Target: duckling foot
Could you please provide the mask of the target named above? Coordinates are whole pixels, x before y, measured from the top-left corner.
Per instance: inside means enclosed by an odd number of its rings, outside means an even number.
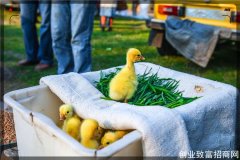
[[[128,103],[128,100],[126,99],[125,98],[124,103]]]

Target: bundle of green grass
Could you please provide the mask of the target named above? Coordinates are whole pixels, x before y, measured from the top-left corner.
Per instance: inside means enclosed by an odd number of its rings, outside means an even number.
[[[179,81],[176,80],[171,78],[159,78],[156,72],[156,74],[152,74],[150,73],[151,69],[147,71],[146,71],[141,75],[137,75],[138,81],[138,85],[137,90],[134,95],[128,102],[128,104],[132,104],[138,106],[148,106],[159,105],[164,106],[170,108],[174,108],[191,102],[198,98],[199,97],[183,97],[182,93],[184,92],[182,91],[177,90],[177,89],[179,85]],[[106,97],[102,97],[103,99],[112,100],[109,96],[109,84],[112,78],[118,73],[120,69],[118,67],[115,72],[112,72],[105,74],[102,71],[100,75],[100,80],[96,82],[96,88]]]

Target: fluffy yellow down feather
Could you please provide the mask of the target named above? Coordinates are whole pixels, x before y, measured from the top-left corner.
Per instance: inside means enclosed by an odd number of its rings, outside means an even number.
[[[137,78],[135,71],[134,63],[145,59],[141,54],[141,53],[138,49],[132,48],[128,50],[126,58],[127,63],[126,64],[121,70],[118,74],[116,74],[114,78],[110,81],[109,88],[109,95],[111,99],[118,101],[124,101],[126,104],[128,100],[128,99],[132,98],[137,88],[138,83]]]
[[[86,147],[89,148],[93,149],[97,149],[99,147],[99,143],[98,141],[100,138],[103,132],[103,130],[98,124],[98,122],[92,119],[85,119],[82,123],[80,131],[81,133],[81,144]]]
[[[111,144],[116,141],[118,140],[128,133],[127,131],[109,131],[105,133],[101,140],[101,146],[100,148],[106,147],[107,145]]]
[[[73,107],[71,105],[65,104],[63,105],[61,105],[59,109],[60,120],[64,120],[63,126],[62,127],[63,131],[64,131],[74,138],[75,139],[79,141],[80,139],[80,132],[81,120],[75,113],[74,115]]]

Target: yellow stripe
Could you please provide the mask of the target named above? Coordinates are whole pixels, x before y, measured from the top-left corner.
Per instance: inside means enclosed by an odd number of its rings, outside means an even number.
[[[191,2],[190,4],[190,1],[183,1],[187,3],[181,4],[170,4],[169,2],[173,2],[171,0],[166,2],[168,2],[164,4],[162,3],[159,5],[167,5],[180,6],[184,6],[187,8],[192,8],[204,10],[219,10],[224,11],[225,8],[229,8],[232,11],[236,11],[236,7],[238,7],[234,4],[217,4],[195,3],[191,3],[193,2],[201,2],[198,0],[191,0]],[[217,20],[204,18],[188,17],[184,17],[181,19],[189,19],[195,21],[199,23],[221,27],[232,29],[237,29],[237,24],[240,24],[238,23],[230,23],[230,21],[229,17],[225,17],[225,20]],[[154,18],[161,20],[166,20],[167,16],[168,15],[162,15],[158,13],[158,5],[160,4],[155,4],[154,7]],[[213,0],[210,2],[219,2],[221,1]],[[160,1],[163,2],[165,1],[163,0]],[[231,2],[230,0],[228,1]]]

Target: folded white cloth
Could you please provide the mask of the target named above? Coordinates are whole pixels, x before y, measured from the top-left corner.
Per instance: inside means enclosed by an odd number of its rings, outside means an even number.
[[[39,82],[46,85],[65,103],[72,104],[77,114],[83,118],[91,118],[97,120],[101,126],[105,128],[121,130],[128,129],[138,129],[142,134],[144,156],[179,156],[180,153],[186,153],[192,150],[211,150],[215,149],[228,150],[234,148],[235,128],[236,92],[236,88],[228,85],[179,72],[148,63],[137,63],[135,66],[137,74],[141,74],[147,69],[152,68],[151,72],[155,73],[159,70],[158,77],[171,78],[180,80],[180,84],[179,89],[185,91],[183,96],[202,96],[202,97],[188,104],[172,109],[160,106],[152,106],[140,107],[118,102],[100,99],[103,95],[94,87],[94,81],[99,80],[100,72],[91,72],[82,74],[72,73],[61,75],[56,75],[44,77]],[[203,92],[197,93],[194,88],[196,84],[203,87]],[[103,71],[105,73],[115,70],[115,68],[111,68]]]

